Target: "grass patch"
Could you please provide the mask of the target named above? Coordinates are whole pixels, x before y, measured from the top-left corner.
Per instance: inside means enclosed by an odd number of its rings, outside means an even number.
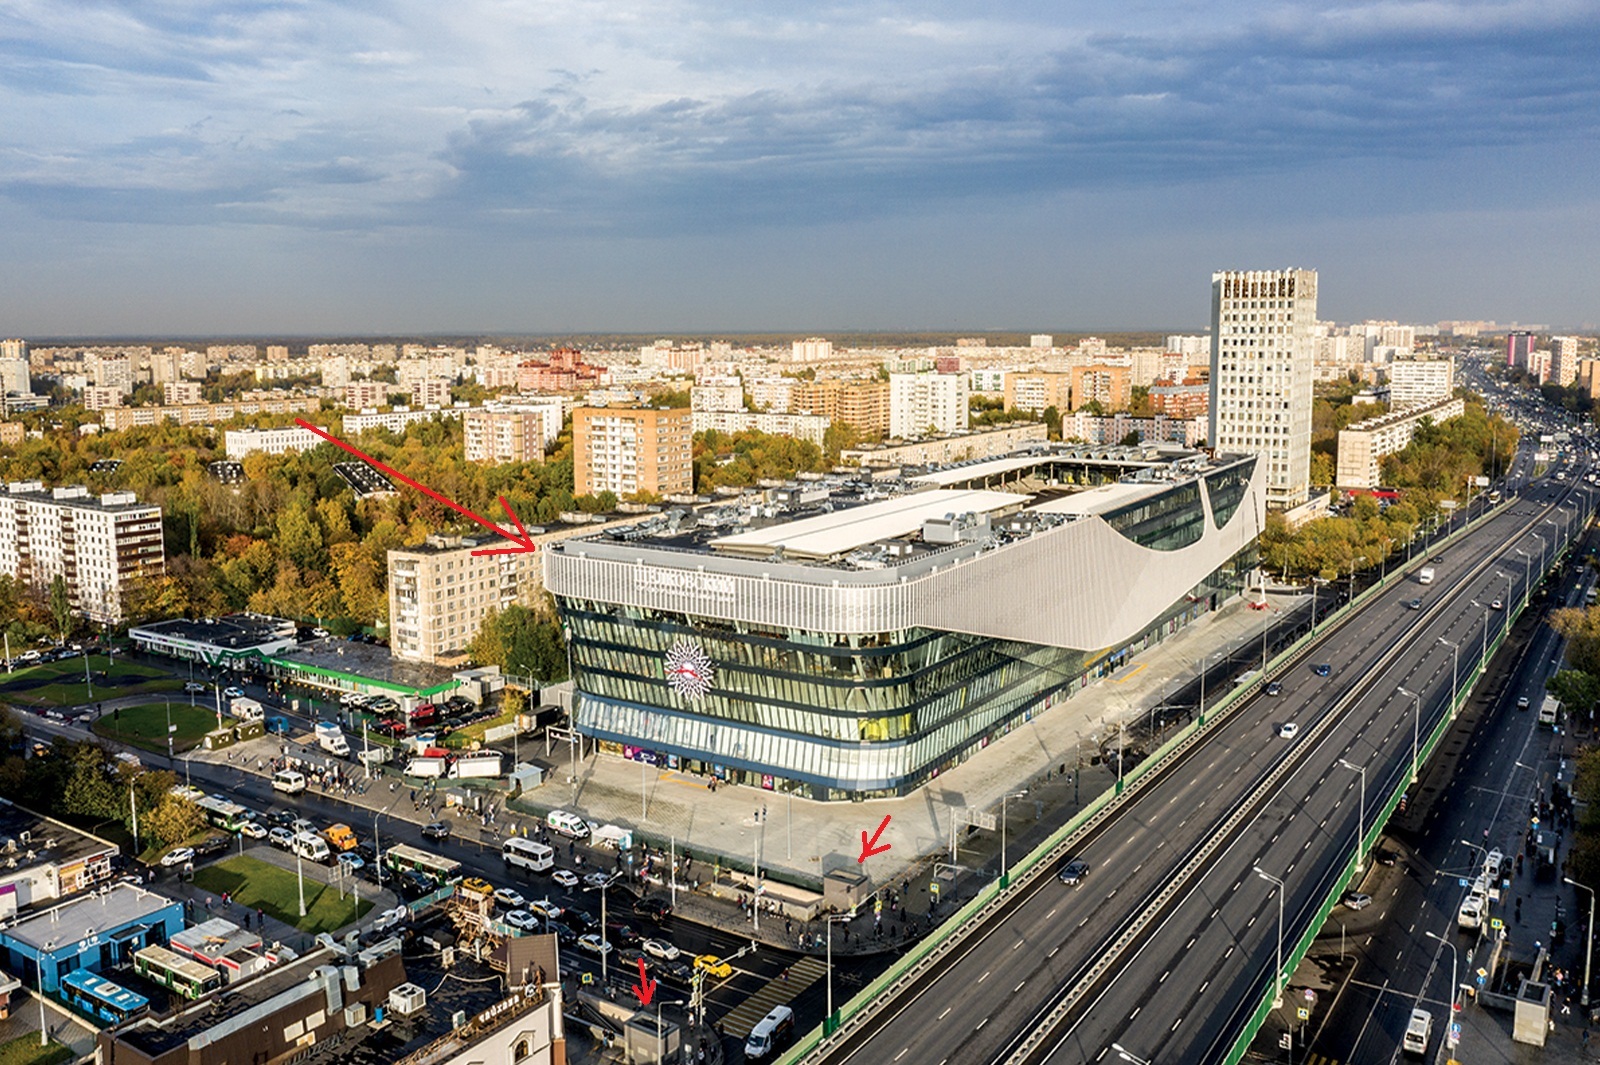
[[[372,902],[363,899],[356,903],[347,891],[343,900],[337,888],[307,878],[305,884],[307,915],[302,919],[298,914],[298,890],[296,873],[247,856],[237,856],[196,870],[194,884],[217,895],[228,892],[234,902],[252,909],[261,909],[271,916],[311,934],[335,931],[359,919],[372,908]]]
[[[84,684],[85,659],[79,658],[16,669],[11,675],[0,674],[0,698],[19,704],[39,706],[75,706],[123,696],[181,691],[183,681],[158,669],[101,655],[90,655],[87,665],[92,674],[92,684]]]
[[[469,747],[474,742],[482,742],[487,729],[514,723],[516,715],[514,711],[508,711],[495,717],[474,723],[451,732],[442,745],[450,749],[460,749]]]
[[[55,1065],[73,1060],[75,1056],[70,1048],[53,1041],[41,1047],[37,1033],[17,1037],[0,1044],[0,1065]]]
[[[197,746],[205,734],[218,727],[215,709],[173,702],[145,704],[107,713],[93,723],[92,729],[96,734],[163,755],[167,753],[168,715],[175,730],[172,734],[174,751],[183,752]]]

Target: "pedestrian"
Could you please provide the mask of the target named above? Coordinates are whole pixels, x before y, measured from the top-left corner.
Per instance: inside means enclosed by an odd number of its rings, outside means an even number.
[[[264,929],[264,909],[258,907],[257,912],[257,925],[258,929]]]

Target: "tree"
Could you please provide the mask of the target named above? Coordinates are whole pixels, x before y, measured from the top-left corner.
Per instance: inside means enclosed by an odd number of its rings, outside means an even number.
[[[1046,424],[1049,438],[1053,440],[1060,440],[1062,436],[1062,416],[1058,409],[1053,405],[1045,408],[1040,417]]]
[[[64,642],[68,634],[72,616],[70,596],[64,576],[58,573],[53,578],[50,586],[49,605],[50,611],[60,637]]]
[[[161,847],[170,847],[199,833],[205,826],[205,819],[199,808],[188,799],[170,793],[162,797],[155,807],[144,815],[141,825],[142,834],[154,838]]]
[[[1546,689],[1562,703],[1569,713],[1582,714],[1592,721],[1596,705],[1600,700],[1600,677],[1579,670],[1564,669],[1559,671],[1546,682]]]
[[[1120,446],[1126,446],[1128,447],[1140,445],[1142,439],[1141,433],[1137,430],[1129,430],[1119,442]]]

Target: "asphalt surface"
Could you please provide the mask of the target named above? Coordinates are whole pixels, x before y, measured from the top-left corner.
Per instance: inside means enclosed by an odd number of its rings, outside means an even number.
[[[899,1062],[1098,1061],[1118,1042],[1139,1058],[1202,1063],[1222,1056],[1269,984],[1277,940],[1277,889],[1251,872],[1256,865],[1287,881],[1285,938],[1292,943],[1353,853],[1361,774],[1339,767],[1339,758],[1367,767],[1367,793],[1373,807],[1410,769],[1415,702],[1396,689],[1421,692],[1421,734],[1436,721],[1450,695],[1451,652],[1441,638],[1465,647],[1478,642],[1485,612],[1466,603],[1505,597],[1505,572],[1518,595],[1531,566],[1516,550],[1539,552],[1531,531],[1545,518],[1512,506],[1448,550],[1431,586],[1397,580],[1311,653],[1279,675],[1283,694],[1250,698],[1216,727],[1183,765],[1136,792],[1107,830],[1099,831],[1080,849],[1093,871],[1076,889],[1046,877],[1022,890],[1002,915],[860,1027],[852,1027],[815,1061],[869,1063]],[[1121,939],[1124,946],[1096,978],[1088,970]],[[1277,738],[1276,727],[1292,720],[1301,730],[1293,741]],[[1138,929],[1131,926],[1168,888],[1175,889]],[[1575,511],[1540,502],[1539,509],[1565,522]],[[1198,863],[1193,876],[1178,875],[1191,858]],[[1330,676],[1317,676],[1312,664],[1328,664]],[[1506,614],[1490,611],[1489,624],[1502,624]],[[1421,597],[1421,611],[1404,604]]]

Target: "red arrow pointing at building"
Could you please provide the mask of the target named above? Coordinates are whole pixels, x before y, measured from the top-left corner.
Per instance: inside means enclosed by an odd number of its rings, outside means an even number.
[[[474,556],[497,554],[513,554],[537,551],[537,546],[512,510],[504,496],[499,496],[499,502],[518,531],[514,534],[367,455],[356,448],[302,419],[296,419],[296,424],[337,446],[391,477],[423,493],[510,541],[517,546],[480,549],[472,552]]]
[[[639,999],[641,1006],[646,1007],[651,1003],[657,984],[653,979],[648,978],[646,971],[646,963],[642,957],[638,959],[640,981],[634,985],[633,990]]]
[[[878,845],[877,842],[891,821],[891,815],[886,815],[870,838],[865,830],[861,831],[862,851],[858,859],[858,864],[864,863],[866,859],[874,855],[891,849],[891,844]]]

